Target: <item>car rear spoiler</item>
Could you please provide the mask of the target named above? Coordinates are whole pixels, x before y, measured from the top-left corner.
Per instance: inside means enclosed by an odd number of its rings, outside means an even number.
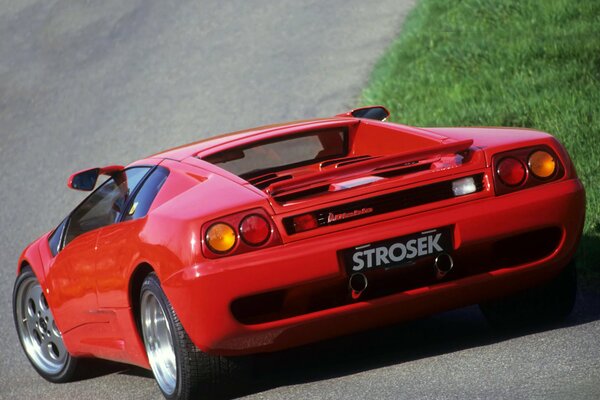
[[[274,183],[265,189],[266,193],[272,196],[280,196],[297,190],[310,185],[315,185],[329,183],[333,180],[354,175],[366,174],[389,167],[397,166],[397,165],[421,160],[450,153],[459,153],[468,150],[473,144],[473,139],[467,139],[458,141],[451,139],[444,143],[416,151],[411,151],[368,159],[326,171],[321,171]]]

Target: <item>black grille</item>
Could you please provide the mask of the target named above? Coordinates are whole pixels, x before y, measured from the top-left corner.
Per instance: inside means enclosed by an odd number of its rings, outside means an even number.
[[[378,196],[341,205],[322,209],[311,212],[316,218],[319,227],[338,224],[362,218],[391,212],[447,199],[454,198],[455,196],[452,189],[452,183],[455,179],[445,181],[396,192]],[[283,223],[288,234],[295,234],[295,230],[292,216],[283,219]],[[484,187],[483,174],[472,175],[474,179],[476,187],[476,192],[482,191]],[[344,218],[334,219],[329,216],[334,215],[345,214]]]

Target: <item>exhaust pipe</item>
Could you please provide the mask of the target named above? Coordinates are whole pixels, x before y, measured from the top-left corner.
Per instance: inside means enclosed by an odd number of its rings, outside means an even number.
[[[368,286],[368,281],[365,275],[361,273],[355,273],[350,276],[349,282],[349,286],[351,293],[353,299],[358,299],[362,293]]]
[[[439,279],[446,275],[454,266],[454,262],[452,258],[449,254],[445,253],[441,253],[435,258],[434,262],[434,266],[436,270],[436,275],[438,279]]]

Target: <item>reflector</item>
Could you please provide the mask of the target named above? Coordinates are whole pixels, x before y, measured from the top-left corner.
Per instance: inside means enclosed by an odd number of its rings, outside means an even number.
[[[293,218],[293,222],[294,228],[296,233],[301,232],[308,230],[317,228],[318,226],[317,220],[313,214],[303,214]]]

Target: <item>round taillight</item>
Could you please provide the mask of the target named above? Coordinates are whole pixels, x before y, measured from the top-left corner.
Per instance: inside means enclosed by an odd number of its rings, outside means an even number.
[[[241,222],[239,228],[241,238],[248,244],[254,246],[258,246],[264,244],[268,240],[271,233],[271,227],[267,220],[261,216],[256,214],[252,214],[244,218]]]
[[[205,238],[206,239],[206,243],[210,250],[216,253],[225,253],[232,249],[236,242],[236,234],[233,228],[227,224],[223,223],[215,223],[208,228]]]
[[[526,177],[526,171],[525,167],[522,162],[516,159],[517,158],[508,157],[501,160],[497,165],[497,173],[501,181],[505,184],[509,186],[516,186],[522,184]]]
[[[540,150],[536,151],[530,155],[528,161],[528,165],[531,171],[536,177],[544,179],[551,177],[555,173],[556,169],[556,161],[552,155],[545,151]]]

